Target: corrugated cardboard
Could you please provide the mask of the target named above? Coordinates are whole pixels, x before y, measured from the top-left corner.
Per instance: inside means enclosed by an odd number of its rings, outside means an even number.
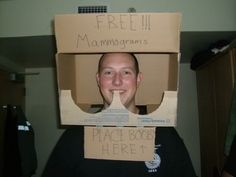
[[[84,150],[85,158],[100,159],[118,160],[141,161],[149,161],[153,160],[154,155],[155,139],[155,128],[143,128],[125,127],[121,128],[117,127],[85,127],[84,144]]]
[[[57,60],[59,91],[60,89],[60,99],[61,121],[62,124],[71,125],[120,125],[120,124],[130,126],[144,125],[147,126],[174,126],[176,123],[177,99],[178,69],[178,54],[139,54],[137,55],[140,65],[140,69],[143,74],[143,81],[138,89],[136,100],[137,105],[146,105],[150,114],[146,116],[137,115],[126,112],[130,120],[121,121],[117,118],[115,119],[102,119],[105,113],[105,112],[94,114],[88,114],[89,111],[92,105],[103,104],[95,78],[98,62],[100,55],[83,54],[71,55],[65,54],[60,54]],[[121,109],[125,109],[122,104],[118,100],[115,106],[109,108],[115,110],[114,107],[116,107],[116,112],[120,112]],[[74,58],[68,58],[72,56]]]
[[[57,15],[55,18],[55,32],[57,40],[57,45],[58,53],[88,53],[111,52],[172,52],[179,53],[179,43],[180,37],[179,33],[180,29],[180,23],[181,15],[178,13],[106,13],[104,14],[89,14]]]
[[[125,13],[116,13],[114,14],[95,14],[61,15],[55,17],[55,27],[57,46],[58,51],[57,58],[57,67],[58,85],[60,100],[61,123],[68,125],[91,125],[154,126],[172,126],[176,125],[177,109],[178,75],[179,53],[180,23],[180,13],[137,13],[133,14]],[[86,113],[103,103],[96,83],[95,77],[97,69],[97,64],[100,57],[103,52],[135,52],[140,64],[140,70],[143,72],[144,78],[142,83],[138,90],[136,101],[137,105],[146,106],[150,114],[143,116],[134,114],[127,111],[119,101],[119,96],[113,106],[117,109],[110,109],[111,107],[104,111],[94,114]],[[107,113],[112,111],[116,114],[125,114],[122,120],[118,118],[108,119],[102,119],[108,115]]]

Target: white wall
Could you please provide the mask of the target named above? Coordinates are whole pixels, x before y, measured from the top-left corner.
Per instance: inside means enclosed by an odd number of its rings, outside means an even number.
[[[38,168],[37,173],[34,177],[39,177],[44,167],[48,157],[51,151],[62,132],[57,127],[58,114],[57,109],[56,87],[55,82],[56,80],[54,76],[54,69],[50,68],[32,68],[25,71],[28,72],[39,72],[40,74],[26,77],[26,86],[27,90],[26,101],[26,113],[27,117],[32,124],[35,131],[35,142],[38,158]],[[198,122],[197,102],[196,91],[196,86],[195,73],[190,70],[189,64],[181,64],[180,69],[179,105],[178,118],[178,123],[177,130],[183,139],[187,147],[189,152],[196,172],[199,177],[200,175],[200,152]]]
[[[28,119],[31,123],[33,127],[35,134],[35,144],[37,153],[38,163],[38,167],[36,177],[40,177],[48,157],[63,130],[57,129],[57,121],[59,120],[59,116],[57,111],[56,82],[54,75],[54,69],[50,68],[34,68],[30,69],[26,69],[26,72],[35,73],[39,72],[39,75],[30,75],[26,76],[26,115]]]
[[[182,0],[175,1],[171,0],[108,0],[72,0],[68,1],[64,0],[39,0],[41,1],[33,0],[12,0],[8,1],[0,1],[0,18],[1,24],[0,33],[0,37],[30,36],[45,35],[49,35],[53,34],[52,23],[55,14],[73,13],[77,13],[78,6],[89,5],[108,5],[108,12],[127,12],[128,8],[132,7],[136,8],[137,12],[170,12],[177,11],[182,13],[183,15],[182,31],[235,31],[236,27],[236,13],[235,9],[236,5],[236,1],[234,0]]]
[[[181,64],[180,67],[179,78],[180,76],[179,82],[178,103],[178,107],[177,126],[176,128],[180,135],[183,139],[188,150],[193,163],[193,165],[197,174],[197,176],[201,176],[200,150],[199,127],[197,97],[196,79],[195,72],[190,69],[190,64]]]

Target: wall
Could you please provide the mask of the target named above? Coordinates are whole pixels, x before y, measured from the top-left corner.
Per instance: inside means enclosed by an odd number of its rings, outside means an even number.
[[[40,75],[26,76],[26,86],[27,90],[26,97],[26,114],[28,118],[32,124],[35,131],[35,142],[38,158],[38,168],[37,173],[34,177],[39,177],[44,167],[48,157],[51,151],[63,130],[58,129],[57,124],[58,117],[57,106],[56,89],[55,82],[54,69],[50,68],[28,68],[25,72],[40,72]],[[189,152],[196,172],[199,177],[200,175],[200,160],[199,139],[198,122],[197,101],[196,92],[195,73],[190,70],[189,64],[181,64],[180,69],[180,76],[179,99],[178,121],[177,130],[183,139],[187,147]]]
[[[196,81],[196,77],[195,72],[190,69],[190,64],[181,64],[180,67],[180,71],[179,78],[180,76],[179,85],[178,115],[177,120],[177,126],[176,128],[180,135],[183,139],[189,152],[196,172],[199,177],[201,176],[200,151],[199,129],[198,115],[197,94]]]
[[[26,115],[28,119],[31,123],[34,129],[35,133],[35,144],[37,153],[38,161],[38,165],[37,174],[34,176],[40,177],[43,169],[48,157],[59,137],[63,131],[57,128],[58,115],[56,91],[56,81],[54,75],[54,69],[50,68],[28,68],[25,72],[31,72],[35,73],[39,72],[39,75],[30,75],[26,76]]]
[[[55,14],[72,13],[77,13],[77,7],[85,5],[108,5],[108,12],[127,12],[128,8],[132,7],[136,8],[137,12],[155,12],[159,11],[169,12],[178,11],[183,14],[183,20],[182,31],[235,31],[236,27],[236,21],[235,19],[236,13],[235,9],[236,5],[236,0],[224,0],[226,1],[218,0],[181,0],[177,1],[169,0],[118,0],[99,0],[101,1],[93,0],[72,0],[68,1],[64,0],[44,0],[40,1],[34,0],[11,0],[9,1],[0,1],[0,18],[1,24],[0,33],[0,37],[26,36],[49,35],[53,33],[52,22]]]
[[[0,69],[5,70],[11,72],[20,72],[24,71],[24,68],[21,66],[20,66],[14,62],[4,57],[0,56]]]

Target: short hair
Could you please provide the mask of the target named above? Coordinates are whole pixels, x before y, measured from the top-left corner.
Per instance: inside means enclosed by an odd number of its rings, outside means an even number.
[[[135,70],[137,75],[140,71],[139,69],[139,65],[138,61],[136,57],[133,53],[126,53],[128,54],[133,58]],[[99,60],[98,67],[98,72],[99,74],[101,70],[101,66],[104,58],[106,54],[110,54],[109,53],[106,53],[102,54],[102,55]]]

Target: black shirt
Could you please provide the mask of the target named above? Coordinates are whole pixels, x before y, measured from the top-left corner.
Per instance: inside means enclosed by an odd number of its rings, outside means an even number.
[[[133,176],[138,177],[149,177],[153,176],[160,177],[194,177],[196,176],[190,159],[186,148],[182,140],[174,128],[160,127],[156,128],[156,133],[155,146],[156,150],[155,155],[155,160],[147,162],[137,161],[128,161],[106,160],[84,159],[84,126],[76,126],[76,127],[68,129],[64,132],[53,151],[47,163],[42,176],[45,177],[93,177],[97,176],[110,177],[129,177]]]

